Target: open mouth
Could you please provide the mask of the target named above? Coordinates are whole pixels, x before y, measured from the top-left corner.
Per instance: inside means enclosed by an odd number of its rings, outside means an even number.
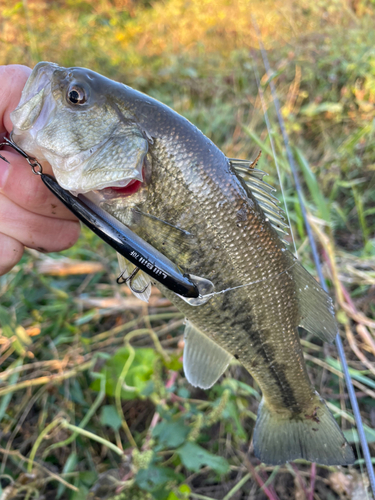
[[[91,198],[96,197],[94,198],[100,197],[101,201],[108,200],[112,200],[116,198],[122,198],[131,196],[138,192],[144,185],[145,173],[145,168],[143,165],[142,170],[142,180],[136,179],[130,179],[128,183],[124,186],[107,186],[103,188],[99,189],[90,190],[89,192],[86,192]]]
[[[135,194],[140,188],[142,184],[143,183],[139,180],[131,180],[126,186],[122,187],[109,187],[104,189],[114,191],[118,194],[122,196],[129,196]]]

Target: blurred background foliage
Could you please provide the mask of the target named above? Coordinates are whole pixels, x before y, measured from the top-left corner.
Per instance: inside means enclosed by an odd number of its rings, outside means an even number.
[[[132,297],[126,287],[115,284],[118,271],[113,252],[86,229],[77,245],[61,255],[45,255],[29,250],[11,273],[0,278],[0,457],[0,499],[147,499],[168,500],[199,499],[275,499],[321,500],[370,498],[356,431],[334,348],[306,335],[303,340],[310,377],[334,413],[359,457],[353,468],[316,467],[301,461],[281,467],[266,467],[258,462],[249,448],[259,397],[259,387],[236,362],[209,392],[191,388],[182,372],[183,317],[154,289],[148,306]],[[325,273],[335,297],[338,320],[373,455],[375,439],[375,157],[374,145],[375,91],[375,1],[371,0],[283,0],[186,0],[16,1],[0,0],[0,63],[34,65],[42,59],[66,66],[84,66],[141,90],[166,103],[193,122],[229,156],[252,159],[262,150],[259,167],[269,173],[269,182],[279,186],[254,73],[257,66],[270,118],[285,192],[300,259],[313,274],[314,269],[269,90],[269,79],[264,72],[250,15],[256,16],[270,60],[286,125],[303,178],[306,204],[320,247]]]

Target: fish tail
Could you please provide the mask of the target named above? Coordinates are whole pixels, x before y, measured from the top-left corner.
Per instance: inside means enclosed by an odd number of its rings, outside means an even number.
[[[348,465],[353,463],[355,459],[353,451],[326,405],[317,392],[309,409],[298,414],[287,412],[277,412],[269,408],[264,397],[260,404],[253,437],[254,450],[255,456],[265,463],[271,465],[280,465],[286,462],[301,458],[324,465]]]

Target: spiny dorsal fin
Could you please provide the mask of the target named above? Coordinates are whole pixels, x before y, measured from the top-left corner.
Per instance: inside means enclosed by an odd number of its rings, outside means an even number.
[[[285,235],[288,235],[289,225],[285,222],[284,211],[277,205],[281,202],[271,193],[276,192],[276,189],[271,186],[263,180],[263,176],[268,175],[265,171],[254,168],[260,156],[260,153],[253,162],[246,160],[228,158],[229,162],[236,172],[244,181],[259,204],[271,224],[278,233],[280,238],[286,246],[290,243],[285,240]]]
[[[201,332],[191,323],[187,320],[184,335],[185,343],[183,357],[183,363],[185,375],[189,383],[194,386],[206,389],[210,388],[224,372],[232,359],[232,355],[223,349],[207,336]]]

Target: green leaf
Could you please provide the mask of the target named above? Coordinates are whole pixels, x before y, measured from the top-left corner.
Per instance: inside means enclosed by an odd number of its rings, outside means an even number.
[[[144,398],[149,398],[155,391],[155,384],[153,380],[150,380],[146,385],[142,391],[141,390],[140,395],[146,397]]]
[[[76,452],[72,452],[68,457],[63,468],[62,474],[66,474],[75,471],[78,459]],[[62,495],[66,489],[65,485],[59,482],[56,495],[56,499],[58,500]]]
[[[187,442],[180,448],[176,450],[184,466],[188,469],[194,472],[198,472],[201,467],[206,466],[210,467],[219,474],[225,474],[229,469],[229,463],[222,457],[217,456],[209,452],[193,442]]]
[[[222,382],[221,386],[229,389],[235,394],[240,390],[241,390],[254,397],[259,401],[261,400],[261,397],[259,393],[252,387],[245,383],[232,378],[227,378]]]
[[[181,500],[181,497],[178,497],[173,491],[168,495],[167,500]]]
[[[181,354],[172,354],[171,356],[170,354],[170,359],[167,363],[167,361],[164,361],[164,364],[167,369],[175,371],[180,371],[182,368],[182,363],[180,359],[181,358]]]
[[[346,151],[352,154],[355,146],[362,138],[371,133],[373,127],[373,123],[371,123],[366,125],[353,134],[349,135],[349,136],[341,145],[338,150],[341,153],[345,151]]]
[[[183,387],[182,387],[177,390],[178,397],[179,395],[182,398],[186,399],[190,398],[191,394],[189,390],[187,388]]]
[[[273,156],[272,149],[267,145],[265,141],[264,141],[252,130],[244,125],[242,125],[242,127],[246,134],[252,138],[255,142],[261,149],[263,154],[263,151],[266,155],[267,154],[272,158]]]
[[[79,487],[79,491],[74,491],[71,493],[70,500],[79,500],[86,499],[88,495],[89,491],[87,487],[81,484],[77,487]]]
[[[330,223],[330,212],[328,203],[323,194],[319,185],[318,181],[316,177],[312,171],[309,164],[300,149],[295,148],[295,155],[298,163],[302,171],[305,180],[312,198],[319,212],[319,216],[327,222]]]
[[[81,405],[84,407],[88,407],[88,404],[85,399],[83,394],[82,389],[77,379],[73,379],[71,383],[69,396],[71,400],[72,401]],[[64,394],[66,393],[61,393]]]
[[[118,414],[116,408],[112,405],[107,405],[102,407],[101,412],[100,418],[100,422],[103,426],[107,426],[112,428],[112,429],[116,431],[117,429],[118,431],[121,426],[121,419]]]
[[[357,430],[353,428],[354,429],[350,429],[343,431],[343,433],[348,442],[352,444],[354,443],[358,443],[360,442]],[[374,430],[370,428],[364,428],[366,439],[369,444],[375,442],[375,430]]]
[[[178,488],[181,493],[189,493],[191,492],[191,488],[186,484],[183,484]]]
[[[14,392],[10,392],[1,398],[0,403],[0,422],[1,422],[5,414]],[[21,373],[17,372],[12,374],[9,378],[8,384],[9,386],[14,385],[16,384]],[[15,368],[22,365],[22,359],[19,358],[11,364],[10,368]]]
[[[228,417],[232,418],[236,426],[236,433],[239,438],[243,440],[247,440],[247,435],[241,423],[238,411],[238,409],[234,401],[228,401],[225,408],[223,412],[223,416],[224,418],[228,418]]]
[[[188,427],[183,419],[180,419],[176,421],[163,421],[154,427],[153,432],[153,437],[158,438],[160,444],[168,448],[175,448],[182,445],[185,442],[186,438],[190,431],[190,428]]]
[[[0,307],[0,326],[3,330],[3,334],[8,338],[13,335],[13,330],[15,329],[16,325],[15,321],[14,320],[11,315],[5,307],[1,306]]]
[[[357,370],[353,368],[349,368],[349,372],[352,378],[358,380],[358,381],[363,383],[372,388],[375,389],[375,383],[371,378],[367,377]],[[327,363],[331,366],[340,371],[342,371],[341,366],[341,365],[338,360],[335,359],[328,356],[326,359]]]
[[[89,487],[90,487],[94,484],[97,479],[97,473],[91,470],[92,471],[89,470],[85,471],[80,472],[79,477],[81,483]]]
[[[167,500],[187,500],[190,498],[189,493],[191,493],[191,490],[189,486],[185,484],[183,484],[178,488],[177,492],[173,491],[171,492],[167,498]],[[179,492],[180,493],[182,494],[180,496]]]
[[[12,345],[17,353],[22,356],[25,354],[24,345],[28,345],[32,342],[26,333],[24,328],[22,326],[18,326],[15,320],[5,307],[0,306],[0,327],[2,328],[2,332],[5,337],[10,338],[16,334],[17,339],[13,340]]]
[[[126,376],[125,381],[126,385],[135,389],[131,390],[122,389],[121,394],[122,399],[134,399],[139,396],[141,392],[145,389],[152,376],[154,363],[158,355],[153,348],[140,348],[135,350],[135,356]],[[106,395],[115,396],[115,391],[116,385],[124,365],[129,357],[129,351],[127,347],[119,349],[105,364],[101,371],[106,377]],[[96,380],[91,384],[91,388],[97,391],[100,391],[100,381]]]
[[[165,467],[150,466],[148,469],[143,469],[139,470],[136,476],[135,480],[139,487],[146,491],[151,492],[162,491],[164,485],[168,482],[174,479],[178,479],[179,477],[172,469]],[[166,499],[169,493],[169,491],[167,495]]]

